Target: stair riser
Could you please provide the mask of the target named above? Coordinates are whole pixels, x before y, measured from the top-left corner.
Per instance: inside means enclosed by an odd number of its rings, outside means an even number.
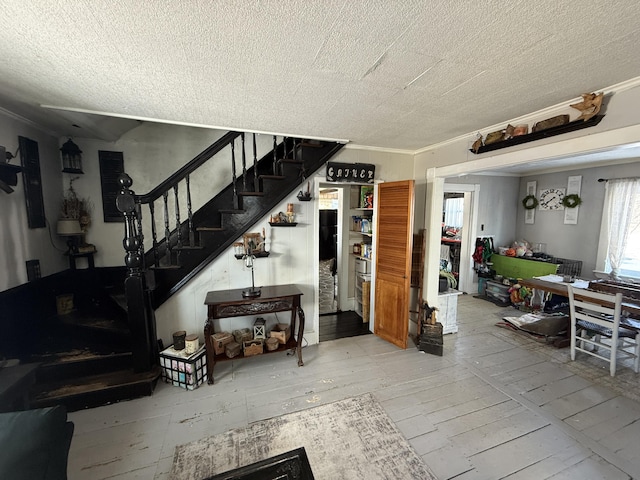
[[[133,399],[151,395],[158,380],[154,380],[111,387],[99,390],[83,393],[55,397],[51,397],[44,399],[35,400],[30,403],[30,408],[42,408],[57,405],[62,405],[66,407],[69,412],[101,406],[125,400]]]
[[[39,369],[37,375],[37,382],[48,382],[76,378],[84,376],[100,374],[125,369],[130,369],[132,366],[131,354],[124,354],[115,356],[103,356],[84,360],[68,361],[58,363],[42,365]]]

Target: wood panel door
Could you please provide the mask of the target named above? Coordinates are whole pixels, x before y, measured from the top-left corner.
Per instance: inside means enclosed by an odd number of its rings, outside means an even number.
[[[375,255],[375,288],[374,333],[381,338],[402,348],[407,348],[412,251],[412,236],[414,201],[414,180],[384,183],[378,186],[377,203],[377,224],[376,233],[377,245]]]

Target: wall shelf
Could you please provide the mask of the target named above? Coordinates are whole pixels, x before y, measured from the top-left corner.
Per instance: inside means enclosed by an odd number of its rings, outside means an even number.
[[[260,252],[252,254],[254,257],[259,258],[268,257],[270,253],[271,252]],[[244,255],[234,254],[235,258],[238,259],[243,259],[244,257]]]
[[[475,154],[480,154],[495,150],[509,147],[566,133],[594,126],[600,123],[605,115],[596,115],[587,121],[581,120],[576,120],[566,124],[540,131],[514,137],[507,140],[496,142],[488,145],[484,145],[479,148],[477,153],[472,149],[468,149]]]
[[[294,227],[298,224],[297,223],[293,222],[281,222],[275,223],[269,222],[269,225],[273,227]]]
[[[0,179],[7,184],[13,186],[17,186],[17,174],[22,172],[22,167],[5,163],[0,163]]]

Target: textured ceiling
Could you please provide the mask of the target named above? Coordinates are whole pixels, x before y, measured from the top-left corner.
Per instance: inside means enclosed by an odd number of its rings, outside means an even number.
[[[100,136],[69,130],[70,118],[40,107],[44,105],[137,118],[320,138],[346,139],[356,144],[412,151],[579,97],[579,93],[597,91],[640,75],[640,7],[632,0],[453,1],[369,0],[349,1],[327,0],[79,0],[71,1],[31,0],[3,0],[0,4],[0,106],[61,135]]]

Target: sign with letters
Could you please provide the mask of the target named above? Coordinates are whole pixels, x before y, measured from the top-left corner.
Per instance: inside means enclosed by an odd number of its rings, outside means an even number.
[[[326,180],[329,182],[342,182],[365,183],[374,183],[375,165],[371,164],[365,164],[355,163],[353,164],[333,162],[329,161],[326,167]]]

